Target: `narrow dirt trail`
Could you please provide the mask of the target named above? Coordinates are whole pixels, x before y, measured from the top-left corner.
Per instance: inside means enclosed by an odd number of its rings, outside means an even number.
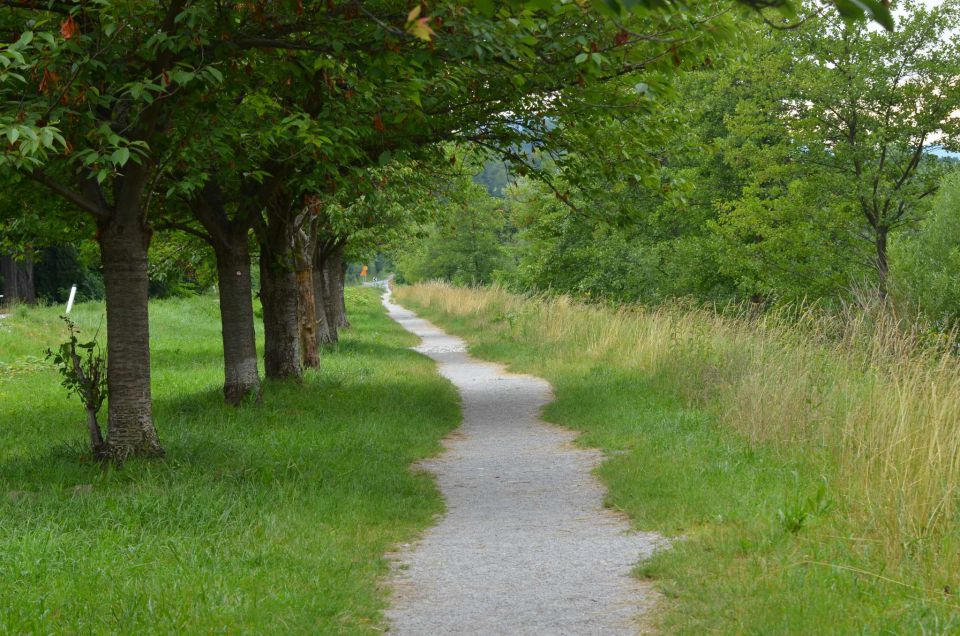
[[[628,522],[620,515],[603,507],[604,489],[590,471],[603,459],[600,453],[572,446],[575,433],[540,421],[541,408],[552,399],[549,383],[533,376],[510,374],[500,365],[477,361],[466,353],[465,343],[390,301],[388,293],[383,299],[391,317],[424,341],[416,349],[437,361],[441,373],[456,385],[463,400],[462,426],[446,440],[444,454],[420,465],[435,475],[447,505],[447,513],[416,543],[396,554],[392,575],[393,603],[387,614],[391,633],[416,635],[461,634],[635,634],[643,628],[643,614],[655,601],[653,589],[629,575],[633,565],[664,544],[659,535],[630,532]]]

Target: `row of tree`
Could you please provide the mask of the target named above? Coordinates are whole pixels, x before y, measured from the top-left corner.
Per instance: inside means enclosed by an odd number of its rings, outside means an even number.
[[[572,158],[572,146],[591,147],[563,126],[575,120],[581,131],[604,127],[608,121],[643,121],[653,109],[650,89],[683,64],[701,64],[717,41],[731,37],[747,9],[764,12],[777,5],[789,17],[791,6],[776,2],[704,3],[693,6],[648,0],[594,6],[557,0],[415,4],[391,1],[325,0],[173,0],[133,3],[120,0],[0,0],[0,26],[8,43],[0,48],[0,160],[5,191],[5,226],[17,247],[95,235],[106,296],[107,335],[108,433],[100,453],[118,459],[163,453],[152,418],[148,310],[149,252],[155,230],[180,231],[208,243],[215,257],[222,321],[226,400],[235,404],[260,396],[250,262],[257,255],[265,337],[264,368],[269,378],[296,379],[318,360],[317,345],[334,340],[346,321],[343,304],[344,250],[402,236],[429,207],[430,177],[459,161],[449,148],[468,143],[514,159],[524,144]],[[890,13],[881,2],[836,0],[841,12],[853,16],[869,14],[889,27]],[[652,134],[635,156],[637,166],[653,166]]]
[[[724,2],[692,6],[659,2],[585,4],[548,0],[422,4],[328,0],[171,0],[133,3],[121,0],[0,0],[0,131],[7,228],[18,234],[18,247],[71,236],[96,236],[106,297],[108,372],[108,433],[101,453],[117,459],[163,453],[152,418],[148,310],[148,254],[155,230],[188,232],[209,244],[215,254],[223,327],[226,398],[234,404],[259,395],[251,274],[251,254],[258,256],[265,339],[265,372],[271,378],[299,378],[304,364],[317,364],[316,344],[333,338],[344,323],[342,297],[344,249],[351,243],[378,240],[404,228],[420,208],[403,199],[423,191],[422,187],[391,188],[391,181],[423,183],[423,175],[443,169],[449,142],[471,143],[507,154],[527,141],[559,149],[565,140],[553,130],[570,117],[594,118],[611,107],[637,113],[646,102],[636,76],[668,72],[684,58],[701,59],[714,40],[728,35],[737,12]],[[837,2],[842,11],[890,19],[881,2]]]

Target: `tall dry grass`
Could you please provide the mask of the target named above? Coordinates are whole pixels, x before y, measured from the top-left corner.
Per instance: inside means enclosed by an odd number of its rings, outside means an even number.
[[[771,444],[821,457],[852,532],[878,546],[889,564],[925,563],[944,573],[958,566],[958,488],[960,484],[960,367],[954,337],[931,337],[897,319],[890,311],[876,305],[829,315],[812,308],[761,314],[712,310],[681,304],[650,309],[632,306],[614,308],[578,303],[566,297],[520,296],[499,288],[467,289],[435,283],[399,289],[398,297],[484,327],[486,333],[535,345],[545,359],[577,359],[635,370],[690,403],[715,413],[717,421],[756,442]]]

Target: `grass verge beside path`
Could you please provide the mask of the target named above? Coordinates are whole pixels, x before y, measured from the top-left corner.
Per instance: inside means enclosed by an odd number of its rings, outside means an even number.
[[[547,420],[582,432],[579,443],[604,450],[609,458],[597,471],[609,489],[608,504],[627,513],[638,528],[657,530],[682,539],[639,568],[636,575],[655,579],[666,597],[657,619],[664,634],[960,634],[960,603],[954,595],[957,575],[948,562],[936,562],[922,546],[896,560],[886,548],[887,539],[859,504],[859,482],[850,479],[824,436],[768,439],[749,435],[725,423],[733,410],[723,393],[737,388],[727,358],[754,345],[742,339],[726,349],[713,342],[731,334],[750,339],[748,328],[739,335],[695,316],[658,316],[630,310],[617,311],[581,306],[562,300],[525,299],[497,289],[455,289],[437,284],[397,288],[397,301],[467,340],[476,357],[507,363],[513,371],[534,373],[551,381],[557,400],[546,408]],[[817,409],[809,403],[793,419],[799,428]],[[758,358],[744,364],[741,373],[754,373],[762,361]],[[688,399],[691,388],[710,395],[701,401]],[[786,393],[795,388],[785,384],[766,389]],[[684,387],[678,372],[695,378]],[[660,347],[663,351],[643,353],[644,347]],[[623,341],[624,332],[637,341]]]
[[[57,308],[20,309],[0,323],[0,633],[378,633],[386,595],[379,581],[386,571],[384,552],[424,528],[443,507],[439,493],[428,476],[410,473],[409,463],[439,451],[439,441],[459,420],[457,395],[428,359],[404,348],[417,341],[384,315],[376,290],[349,289],[348,307],[353,328],[343,333],[339,347],[322,355],[322,369],[308,372],[302,385],[267,383],[263,403],[236,410],[223,405],[218,308],[214,297],[151,302],[155,418],[168,458],[156,461],[132,461],[119,470],[84,461],[84,416],[78,400],[67,400],[53,368],[42,361],[42,350],[63,338]],[[72,315],[88,335],[97,328],[104,310],[99,304],[83,304]]]

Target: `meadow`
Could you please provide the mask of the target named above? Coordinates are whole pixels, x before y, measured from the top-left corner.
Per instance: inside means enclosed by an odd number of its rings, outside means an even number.
[[[381,633],[387,551],[428,525],[444,505],[431,479],[408,469],[411,462],[437,452],[440,440],[459,420],[458,403],[452,387],[438,376],[431,361],[407,349],[417,341],[385,316],[374,289],[348,289],[347,301],[353,328],[342,333],[339,346],[323,352],[320,370],[307,372],[303,383],[266,383],[263,402],[236,409],[224,405],[217,298],[204,296],[150,302],[155,420],[167,453],[163,460],[130,460],[121,468],[90,461],[81,404],[64,393],[54,368],[43,359],[43,350],[65,338],[58,307],[18,308],[0,322],[0,633]],[[85,302],[70,315],[89,337],[103,321],[103,304]]]
[[[738,633],[951,634],[960,632],[958,483],[960,479],[960,376],[953,339],[920,330],[874,306],[829,314],[812,309],[762,313],[712,310],[678,302],[656,308],[578,303],[566,297],[516,295],[499,288],[457,288],[440,282],[398,288],[397,300],[445,328],[466,338],[476,356],[507,363],[513,370],[538,374],[553,383],[557,400],[546,409],[546,419],[582,432],[579,443],[603,449],[610,458],[597,470],[609,489],[608,504],[628,514],[637,528],[658,530],[675,538],[673,547],[638,567],[637,576],[653,578],[665,597],[657,619],[663,634]]]

